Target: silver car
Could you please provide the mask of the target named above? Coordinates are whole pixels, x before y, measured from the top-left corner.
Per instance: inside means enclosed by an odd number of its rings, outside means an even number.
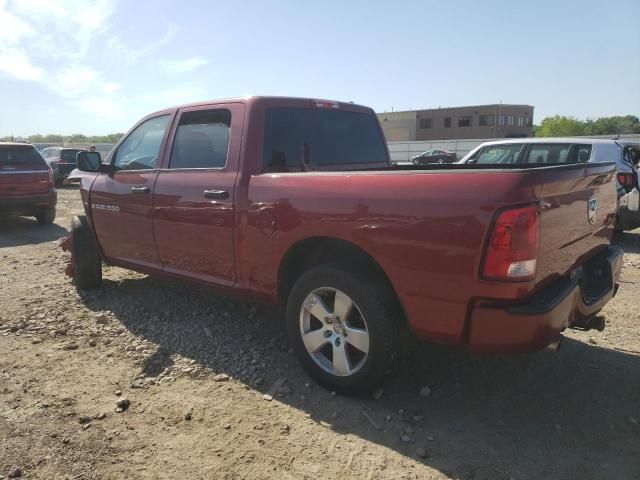
[[[494,141],[482,143],[464,157],[457,163],[496,164],[521,164],[525,163],[540,164],[577,163],[615,161],[618,169],[617,178],[618,206],[615,230],[632,230],[640,227],[640,195],[638,181],[638,163],[640,159],[640,143],[626,142],[607,139],[567,138],[526,138]]]

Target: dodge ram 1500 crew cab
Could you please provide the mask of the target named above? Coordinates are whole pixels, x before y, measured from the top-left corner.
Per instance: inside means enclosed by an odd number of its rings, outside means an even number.
[[[324,386],[343,392],[368,390],[380,381],[405,327],[422,340],[466,347],[478,353],[525,352],[557,342],[563,329],[573,326],[589,327],[592,318],[615,293],[622,260],[622,250],[610,246],[616,206],[615,167],[613,163],[552,164],[392,166],[377,117],[371,109],[353,104],[307,99],[256,97],[195,104],[156,112],[138,122],[102,162],[97,153],[78,153],[79,180],[86,216],[73,220],[71,236],[63,245],[73,252],[68,270],[79,289],[100,286],[101,262],[147,273],[183,278],[262,301],[286,305],[286,321],[291,344],[306,371]]]

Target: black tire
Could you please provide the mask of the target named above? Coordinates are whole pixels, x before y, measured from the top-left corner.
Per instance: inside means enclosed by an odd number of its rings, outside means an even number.
[[[39,225],[43,226],[52,224],[55,220],[56,216],[56,208],[51,208],[38,212],[35,216],[37,221]]]
[[[80,290],[100,287],[102,280],[102,266],[101,259],[90,228],[85,216],[74,217],[71,224],[72,244],[73,279],[76,288]]]
[[[286,316],[287,330],[291,346],[306,372],[321,385],[330,390],[345,394],[361,394],[370,392],[383,382],[385,374],[392,362],[396,342],[403,324],[399,318],[401,314],[393,293],[384,281],[373,276],[351,271],[346,271],[334,265],[322,265],[309,270],[298,279],[292,288],[288,299]],[[335,375],[320,367],[308,352],[303,342],[300,323],[302,305],[309,294],[315,290],[328,287],[339,290],[349,296],[353,301],[364,318],[369,335],[369,351],[361,367],[353,374],[346,376]]]

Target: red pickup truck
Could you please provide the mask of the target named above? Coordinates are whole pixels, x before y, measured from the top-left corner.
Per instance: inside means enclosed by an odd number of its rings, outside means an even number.
[[[77,157],[86,217],[75,219],[66,246],[73,252],[68,269],[79,289],[100,286],[102,262],[150,274],[187,279],[257,300],[286,305],[286,321],[291,343],[305,370],[323,385],[341,392],[366,391],[380,382],[407,326],[419,339],[466,347],[478,353],[525,352],[556,343],[565,327],[590,328],[595,314],[615,295],[623,252],[610,244],[616,209],[615,166],[611,163],[496,166],[463,165],[396,166],[391,163],[379,123],[372,109],[348,103],[306,99],[254,97],[195,104],[159,111],[139,121],[102,162],[97,153],[81,152]]]

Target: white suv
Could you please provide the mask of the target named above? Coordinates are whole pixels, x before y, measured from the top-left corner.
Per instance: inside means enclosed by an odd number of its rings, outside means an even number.
[[[480,145],[463,157],[458,163],[496,164],[540,164],[577,163],[615,161],[618,169],[617,177],[618,205],[616,223],[616,230],[632,230],[640,227],[640,194],[638,188],[638,162],[640,158],[640,143],[624,142],[606,139],[568,138],[523,138],[487,142]]]

